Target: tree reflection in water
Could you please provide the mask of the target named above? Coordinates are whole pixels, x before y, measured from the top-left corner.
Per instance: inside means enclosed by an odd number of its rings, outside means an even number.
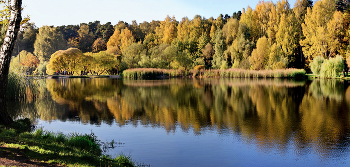
[[[216,131],[223,134],[235,134],[241,136],[245,141],[255,143],[262,148],[276,148],[282,151],[291,145],[296,146],[302,153],[305,147],[313,149],[321,156],[333,154],[340,149],[348,149],[349,121],[350,89],[343,81],[331,80],[319,80],[299,82],[283,80],[255,79],[222,79],[186,80],[182,79],[164,80],[117,80],[102,78],[98,79],[47,79],[41,91],[45,96],[37,98],[30,103],[36,112],[36,116],[43,120],[79,121],[83,123],[98,124],[104,123],[112,124],[114,118],[120,127],[127,124],[163,127],[169,133],[175,132],[178,127],[185,131],[192,131],[198,135],[207,131]],[[14,112],[18,115],[29,115],[18,112]],[[21,106],[28,106],[27,102]]]

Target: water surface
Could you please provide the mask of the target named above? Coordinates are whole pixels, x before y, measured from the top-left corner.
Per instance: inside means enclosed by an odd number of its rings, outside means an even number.
[[[113,156],[122,153],[129,155],[136,161],[153,166],[314,166],[350,166],[349,141],[350,133],[349,118],[350,90],[346,81],[334,80],[295,81],[262,79],[216,79],[194,80],[190,79],[152,80],[81,79],[75,79],[54,79],[32,80],[41,86],[36,96],[30,94],[35,91],[27,90],[28,100],[20,105],[14,104],[10,107],[13,117],[28,117],[35,121],[38,126],[50,131],[68,133],[76,132],[83,133],[94,133],[103,141],[114,141],[125,143],[107,152]]]

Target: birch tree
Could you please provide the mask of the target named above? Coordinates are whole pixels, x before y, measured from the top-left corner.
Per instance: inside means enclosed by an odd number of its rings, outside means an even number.
[[[9,68],[10,64],[12,51],[14,47],[15,41],[17,37],[18,31],[19,31],[22,18],[21,15],[21,10],[22,0],[11,0],[10,6],[9,8],[11,12],[7,30],[3,43],[0,50],[0,124],[9,124],[13,122],[12,118],[9,116],[7,110],[6,95],[8,79]]]

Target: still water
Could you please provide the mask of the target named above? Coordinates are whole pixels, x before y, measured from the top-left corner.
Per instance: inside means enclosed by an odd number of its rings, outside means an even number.
[[[62,132],[66,134],[74,132],[83,133],[93,133],[98,136],[101,141],[114,141],[123,143],[106,153],[113,156],[123,153],[131,156],[133,160],[140,163],[153,166],[350,166],[350,89],[347,82],[340,80],[323,80],[303,81],[244,79],[214,79],[194,80],[190,79],[154,80],[122,80],[101,78],[99,79],[52,79],[30,80],[41,86],[35,91],[27,90],[27,101],[20,105],[16,104],[10,104],[11,113],[13,117],[28,117],[45,130],[56,132]]]

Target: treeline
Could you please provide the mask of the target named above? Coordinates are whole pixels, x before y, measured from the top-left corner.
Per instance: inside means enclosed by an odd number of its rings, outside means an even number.
[[[59,50],[65,50],[69,48],[77,48],[83,53],[89,54],[102,52],[109,57],[114,54],[114,66],[105,73],[132,68],[155,68],[188,70],[198,65],[205,65],[206,69],[218,69],[237,68],[258,70],[266,69],[302,68],[309,70],[309,65],[316,56],[320,56],[326,59],[339,55],[345,59],[350,55],[349,37],[350,13],[348,2],[344,0],[324,0],[316,1],[314,5],[311,0],[297,0],[292,9],[287,0],[281,0],[276,3],[261,1],[254,8],[248,7],[242,11],[234,12],[232,16],[220,14],[216,19],[212,17],[208,19],[198,15],[191,19],[184,17],[179,21],[172,17],[167,16],[164,21],[157,21],[138,23],[134,21],[130,24],[120,21],[114,26],[109,22],[103,25],[98,21],[78,25],[58,26],[45,26],[38,28],[33,24],[27,24],[20,33],[14,50],[14,56],[25,50],[24,58],[28,53],[36,61],[27,62],[18,55],[18,64],[22,69],[30,72],[34,71],[39,74],[46,72],[46,66],[55,52]]]

